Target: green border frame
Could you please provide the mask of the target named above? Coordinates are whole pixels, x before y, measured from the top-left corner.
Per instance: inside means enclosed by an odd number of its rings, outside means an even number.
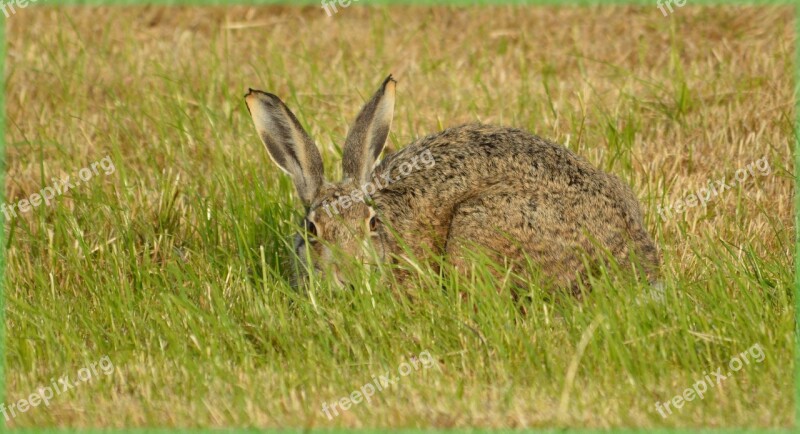
[[[370,433],[391,432],[401,434],[444,433],[578,433],[587,434],[615,432],[630,433],[715,433],[796,433],[800,416],[800,385],[797,380],[800,370],[800,312],[800,233],[798,229],[800,225],[800,149],[800,83],[800,16],[800,0],[686,0],[689,6],[723,6],[794,5],[795,51],[794,63],[795,113],[794,133],[795,147],[795,195],[794,199],[795,221],[795,333],[794,376],[791,380],[795,389],[795,429],[687,429],[618,429],[614,430],[553,428],[517,430],[509,429],[492,430],[484,429],[401,429],[397,430],[321,428],[312,430],[299,428],[258,430],[254,429],[194,429],[138,428],[108,429],[41,428],[7,429],[4,419],[0,418],[0,432],[59,434],[67,432],[96,433],[163,434],[179,432],[204,433],[228,431],[247,433],[269,432],[276,433],[306,433],[312,431],[330,433],[347,432]],[[598,6],[631,5],[656,8],[655,0],[398,0],[365,0],[356,6],[370,5],[470,6],[493,5],[568,6]],[[309,6],[320,4],[318,0],[87,0],[28,0],[28,7],[45,6],[134,6],[139,5],[192,6],[276,5]],[[2,15],[0,22],[0,93],[0,185],[0,202],[5,201],[5,174],[6,170],[5,137],[6,116],[5,103],[6,81],[6,18]],[[5,402],[5,303],[5,225],[0,228],[0,356],[0,402]],[[9,3],[16,0],[0,0]]]

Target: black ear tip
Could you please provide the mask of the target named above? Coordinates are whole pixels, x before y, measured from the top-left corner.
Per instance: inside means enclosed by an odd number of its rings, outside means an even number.
[[[253,96],[257,96],[260,101],[270,103],[270,104],[281,103],[281,99],[277,96],[271,93],[256,89],[250,88],[249,87],[248,92],[245,96],[245,98]]]
[[[384,81],[382,85],[382,87],[385,87],[389,82],[396,83],[397,83],[392,74],[389,74],[387,78]]]

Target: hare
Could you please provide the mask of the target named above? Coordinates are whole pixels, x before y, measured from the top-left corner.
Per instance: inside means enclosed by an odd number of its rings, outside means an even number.
[[[336,184],[324,180],[321,154],[288,107],[276,95],[251,89],[244,98],[257,131],[274,163],[290,176],[306,211],[301,233],[296,236],[294,246],[302,272],[319,272],[343,286],[349,283],[344,269],[346,261],[369,263],[374,260],[397,263],[410,257],[429,262],[434,254],[443,258],[459,272],[469,272],[469,249],[481,248],[497,263],[520,270],[527,264],[534,264],[543,282],[575,291],[577,281],[611,257],[622,267],[639,266],[649,280],[655,281],[659,260],[657,251],[643,224],[639,203],[631,189],[618,178],[600,170],[567,149],[519,129],[479,124],[461,125],[424,137],[379,161],[393,118],[396,82],[390,74],[359,113],[345,140],[342,159],[343,179]]]

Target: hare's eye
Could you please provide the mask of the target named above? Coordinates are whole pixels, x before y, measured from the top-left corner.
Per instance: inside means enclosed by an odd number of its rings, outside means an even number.
[[[372,232],[376,231],[379,223],[379,218],[378,220],[377,216],[374,216],[370,219],[369,224],[369,228]]]
[[[305,223],[305,228],[306,232],[312,236],[317,236],[317,231],[316,227],[314,223],[307,219],[306,219],[304,223]]]

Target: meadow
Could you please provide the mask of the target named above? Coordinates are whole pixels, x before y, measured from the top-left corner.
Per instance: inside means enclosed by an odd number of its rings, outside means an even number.
[[[371,6],[362,1],[329,17],[319,6],[219,7],[27,7],[6,20],[4,205],[15,205],[18,216],[4,216],[5,404],[18,410],[4,418],[9,427],[266,427],[319,428],[791,427],[794,420],[795,237],[794,18],[791,7],[680,7],[666,17],[654,6],[538,7],[506,6],[455,7]],[[414,139],[449,126],[476,121],[520,127],[564,145],[630,184],[642,203],[647,226],[662,251],[663,292],[598,277],[583,300],[546,293],[531,282],[527,298],[516,300],[480,260],[470,275],[445,277],[422,268],[401,295],[373,279],[346,292],[322,283],[306,293],[291,289],[288,240],[303,213],[290,180],[273,165],[254,131],[242,97],[250,86],[280,95],[321,147],[326,173],[338,176],[343,137],[360,107],[389,72],[398,80],[395,116],[387,147],[396,150]],[[34,407],[29,396],[66,375],[77,385]],[[367,401],[344,406],[341,399],[369,385],[385,385]],[[703,397],[674,399],[720,368],[727,378],[710,377]],[[67,177],[80,183],[33,206],[34,198]],[[378,377],[394,376],[391,386]]]

